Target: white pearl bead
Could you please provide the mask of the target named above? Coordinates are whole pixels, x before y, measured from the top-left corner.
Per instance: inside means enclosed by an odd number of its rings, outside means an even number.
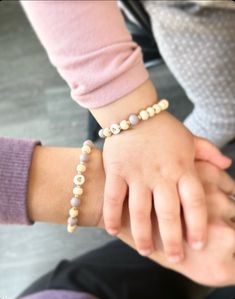
[[[69,216],[71,216],[73,218],[78,216],[78,209],[74,207],[72,207],[69,211]]]
[[[106,137],[110,137],[112,134],[109,128],[104,128],[103,131],[103,135]]]
[[[153,107],[156,114],[159,114],[161,111],[161,106],[160,108],[159,104],[155,104],[151,107]]]
[[[90,140],[87,140],[83,142],[83,146],[86,145],[87,145],[91,148],[94,148],[95,147],[94,143]]]
[[[147,120],[149,117],[149,115],[147,111],[146,110],[142,110],[139,114],[142,120]]]
[[[82,164],[78,164],[77,167],[77,171],[80,172],[85,172],[86,170],[86,166]]]
[[[152,117],[156,114],[155,113],[154,108],[152,107],[148,107],[146,110],[151,118]]]
[[[101,138],[105,138],[103,131],[105,130],[101,129],[100,129],[98,133],[99,137]]]
[[[68,225],[67,227],[67,231],[70,233],[72,233],[76,230],[77,226],[78,225],[71,226],[73,225]]]
[[[160,106],[162,110],[166,110],[169,106],[169,102],[165,99],[164,99],[159,102],[159,106]]]
[[[82,153],[89,154],[91,153],[91,149],[90,146],[86,145],[85,144],[82,148]]]
[[[127,120],[123,120],[120,122],[120,126],[122,130],[127,130],[130,126],[129,122]]]
[[[73,194],[76,195],[82,195],[83,193],[83,189],[77,186],[78,187],[74,187],[73,190]]]
[[[120,126],[117,124],[112,124],[110,128],[110,131],[115,135],[119,134],[121,130]]]
[[[74,184],[79,185],[85,184],[84,183],[85,181],[85,177],[83,175],[79,174],[75,176],[73,180]]]

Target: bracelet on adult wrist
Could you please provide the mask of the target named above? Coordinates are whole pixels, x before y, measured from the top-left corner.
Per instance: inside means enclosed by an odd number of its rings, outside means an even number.
[[[141,110],[138,114],[131,114],[128,119],[129,120],[123,120],[119,123],[115,123],[108,127],[100,129],[98,133],[100,138],[105,138],[109,137],[113,135],[116,135],[131,128],[132,128],[137,125],[140,121],[144,121],[149,119],[165,110],[169,107],[169,103],[167,99],[162,99],[157,103],[151,106],[149,106],[145,109]]]
[[[71,199],[70,200],[71,207],[69,211],[69,215],[68,219],[67,230],[69,233],[73,233],[76,229],[78,225],[78,222],[79,208],[81,204],[82,197],[83,191],[82,185],[85,183],[85,179],[84,172],[86,171],[87,167],[86,165],[89,159],[89,155],[94,147],[94,145],[92,141],[91,140],[87,140],[83,143],[83,147],[81,149],[80,159],[79,163],[76,168],[77,172],[73,179],[74,186],[72,191],[73,195]]]

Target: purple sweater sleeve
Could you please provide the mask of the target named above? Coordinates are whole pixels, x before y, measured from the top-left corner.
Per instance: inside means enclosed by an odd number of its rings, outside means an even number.
[[[32,224],[27,214],[27,189],[30,165],[31,165],[32,154],[35,146],[40,145],[40,141],[26,140],[21,140],[3,137],[0,137],[0,223],[5,224]]]

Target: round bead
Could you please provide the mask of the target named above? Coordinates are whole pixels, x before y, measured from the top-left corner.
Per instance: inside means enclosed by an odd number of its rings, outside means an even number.
[[[85,177],[83,175],[79,174],[75,176],[73,180],[74,184],[79,185],[83,185],[85,181]]]
[[[67,223],[71,226],[76,226],[77,224],[77,218],[75,218],[69,217],[67,222],[69,222]]]
[[[146,110],[151,118],[152,117],[156,114],[155,113],[154,108],[152,107],[148,107]]]
[[[89,161],[88,160],[88,155],[86,153],[82,153],[80,156],[80,161],[85,162]]]
[[[76,207],[80,206],[81,202],[82,201],[78,198],[74,197],[72,199],[71,197],[70,203],[72,207]]]
[[[120,133],[121,129],[119,125],[117,124],[112,124],[110,128],[110,130],[112,133],[112,134],[116,135]]]
[[[82,149],[82,153],[86,154],[90,154],[91,152],[91,150],[90,146],[86,145],[83,145]]]
[[[129,116],[129,120],[130,124],[134,126],[138,124],[139,123],[139,119],[137,115],[133,114]]]
[[[142,120],[147,120],[149,117],[149,115],[147,111],[146,110],[142,110],[139,114]]]
[[[122,120],[120,123],[120,127],[122,130],[126,130],[129,129],[130,125],[128,121],[126,120]]]
[[[72,226],[70,225],[67,226],[67,231],[70,233],[72,233],[76,230],[77,226],[77,225]]]
[[[69,211],[69,216],[73,218],[78,216],[78,209],[76,207],[72,207]]]
[[[106,137],[110,137],[112,134],[109,128],[104,128],[103,131],[103,135]]]
[[[82,195],[83,193],[83,189],[78,186],[77,186],[73,188],[73,194],[76,195]]]
[[[85,172],[86,170],[86,166],[82,164],[78,164],[77,167],[77,171],[80,172]]]
[[[103,132],[103,129],[100,129],[98,133],[99,137],[101,138],[105,138],[105,136]]]
[[[169,106],[169,102],[165,99],[164,99],[159,102],[159,106],[160,106],[162,110],[166,110]]]
[[[90,140],[86,140],[85,142],[84,140],[83,146],[87,145],[91,148],[94,148],[95,147],[94,143]]]
[[[161,111],[161,106],[160,108],[159,104],[155,104],[151,107],[153,107],[156,114],[159,114]]]

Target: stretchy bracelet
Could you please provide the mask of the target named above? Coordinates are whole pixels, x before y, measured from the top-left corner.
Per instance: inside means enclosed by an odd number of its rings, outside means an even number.
[[[73,196],[70,201],[71,207],[69,211],[67,230],[69,233],[73,233],[76,229],[78,225],[78,221],[79,207],[81,204],[81,197],[83,193],[83,189],[82,186],[85,182],[85,178],[84,173],[86,170],[86,163],[88,160],[88,156],[91,152],[94,147],[94,145],[92,141],[88,140],[86,140],[83,144],[81,151],[79,164],[78,164],[76,169],[78,173],[74,176],[73,181],[74,185],[73,190]]]
[[[113,135],[116,135],[123,131],[125,131],[133,127],[138,124],[141,120],[146,120],[158,114],[162,111],[166,110],[169,106],[169,104],[168,100],[164,99],[163,98],[160,102],[148,107],[145,109],[140,111],[139,114],[131,114],[128,119],[129,120],[122,120],[118,125],[117,123],[113,124],[109,127],[104,128],[99,130],[99,133],[98,133],[101,138],[105,138],[109,137]]]

